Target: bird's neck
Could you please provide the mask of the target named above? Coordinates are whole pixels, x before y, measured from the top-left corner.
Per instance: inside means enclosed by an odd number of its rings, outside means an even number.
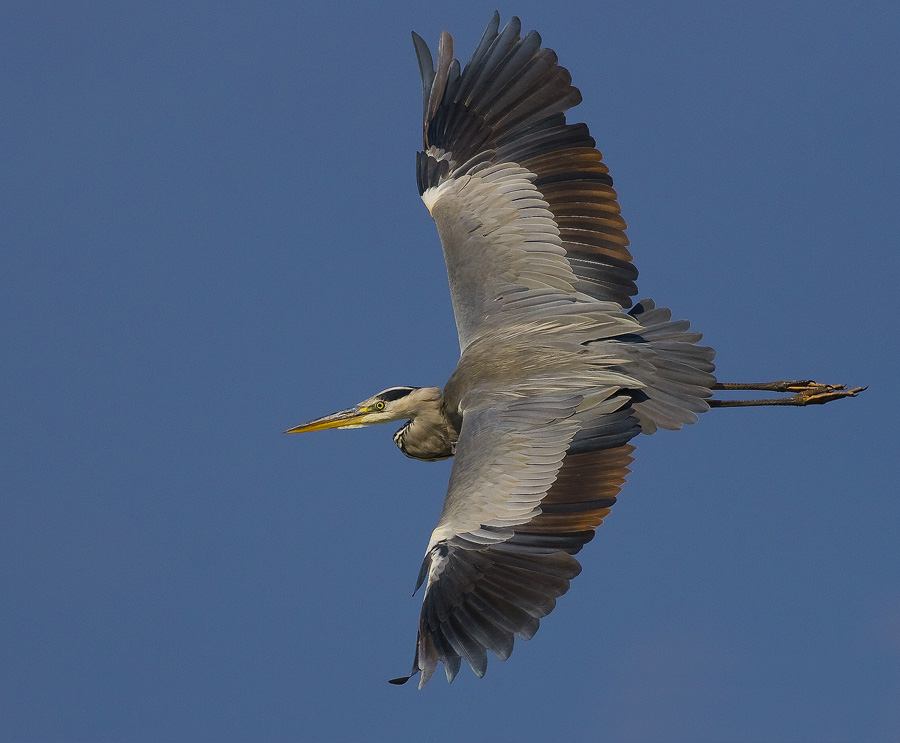
[[[439,399],[433,405],[423,406],[416,413],[394,436],[395,443],[406,456],[426,461],[436,461],[453,456],[453,452],[458,435],[456,431],[442,412]]]

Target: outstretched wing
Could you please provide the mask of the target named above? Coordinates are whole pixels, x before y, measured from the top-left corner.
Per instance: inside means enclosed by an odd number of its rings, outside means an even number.
[[[541,48],[541,37],[533,31],[520,38],[521,23],[515,17],[499,32],[499,15],[495,13],[465,70],[453,57],[452,38],[445,31],[440,38],[436,70],[426,42],[413,33],[424,89],[424,151],[417,156],[418,188],[437,225],[445,256],[461,349],[473,340],[488,319],[498,323],[498,315],[511,308],[552,302],[598,300],[629,308],[638,271],[633,267],[612,181],[586,125],[567,123],[564,112],[581,101],[581,96],[552,50]]]
[[[608,398],[584,411],[585,398],[578,394],[519,399],[465,411],[442,517],[430,540],[418,582],[426,584],[412,673],[421,672],[420,688],[431,678],[439,661],[444,663],[448,679],[453,680],[464,658],[479,677],[486,671],[488,649],[504,661],[511,653],[515,637],[529,639],[581,569],[574,555],[589,541],[614,502],[627,473],[633,447],[626,442],[640,430],[625,397],[617,397],[611,387]]]

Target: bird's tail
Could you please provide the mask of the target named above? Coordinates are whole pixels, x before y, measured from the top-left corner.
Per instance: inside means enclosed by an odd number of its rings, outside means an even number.
[[[642,325],[637,342],[622,343],[623,348],[636,364],[632,373],[647,385],[635,394],[632,405],[644,433],[653,433],[659,428],[677,430],[686,424],[696,422],[698,414],[706,411],[709,407],[707,400],[715,381],[714,349],[699,344],[702,334],[690,331],[690,323],[686,320],[673,321],[670,309],[656,306],[652,299],[642,299],[628,313]]]

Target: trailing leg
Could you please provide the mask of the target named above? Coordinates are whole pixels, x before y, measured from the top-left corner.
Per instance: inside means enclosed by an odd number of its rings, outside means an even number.
[[[791,392],[796,393],[789,397],[768,399],[732,400],[712,399],[708,400],[710,407],[738,407],[772,405],[804,406],[815,404],[822,404],[847,397],[855,397],[867,387],[848,388],[844,385],[830,385],[818,383],[811,380],[796,380],[794,381],[781,381],[766,383],[717,383],[712,386],[712,390],[753,390],[777,392]]]

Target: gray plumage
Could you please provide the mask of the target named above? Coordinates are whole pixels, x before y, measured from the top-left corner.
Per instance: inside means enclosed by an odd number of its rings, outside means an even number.
[[[853,395],[859,391],[806,382],[719,386],[714,378],[713,349],[699,345],[701,336],[648,298],[632,305],[637,279],[611,179],[586,125],[567,123],[564,112],[582,100],[568,73],[534,31],[522,37],[516,17],[501,30],[495,13],[468,64],[461,71],[449,33],[441,34],[436,65],[425,41],[412,34],[423,82],[424,148],[417,156],[418,189],[437,226],[446,263],[461,352],[459,364],[444,388],[392,387],[348,409],[290,430],[296,432],[408,419],[393,439],[407,456],[429,461],[455,456],[443,512],[427,546],[419,581],[425,588],[412,674],[421,672],[420,688],[442,662],[451,681],[464,659],[480,677],[486,671],[486,650],[506,660],[516,637],[529,639],[581,569],[574,556],[589,541],[612,505],[630,469],[633,436],[687,425],[708,409],[713,388],[770,389],[797,393],[784,404],[803,405]]]

